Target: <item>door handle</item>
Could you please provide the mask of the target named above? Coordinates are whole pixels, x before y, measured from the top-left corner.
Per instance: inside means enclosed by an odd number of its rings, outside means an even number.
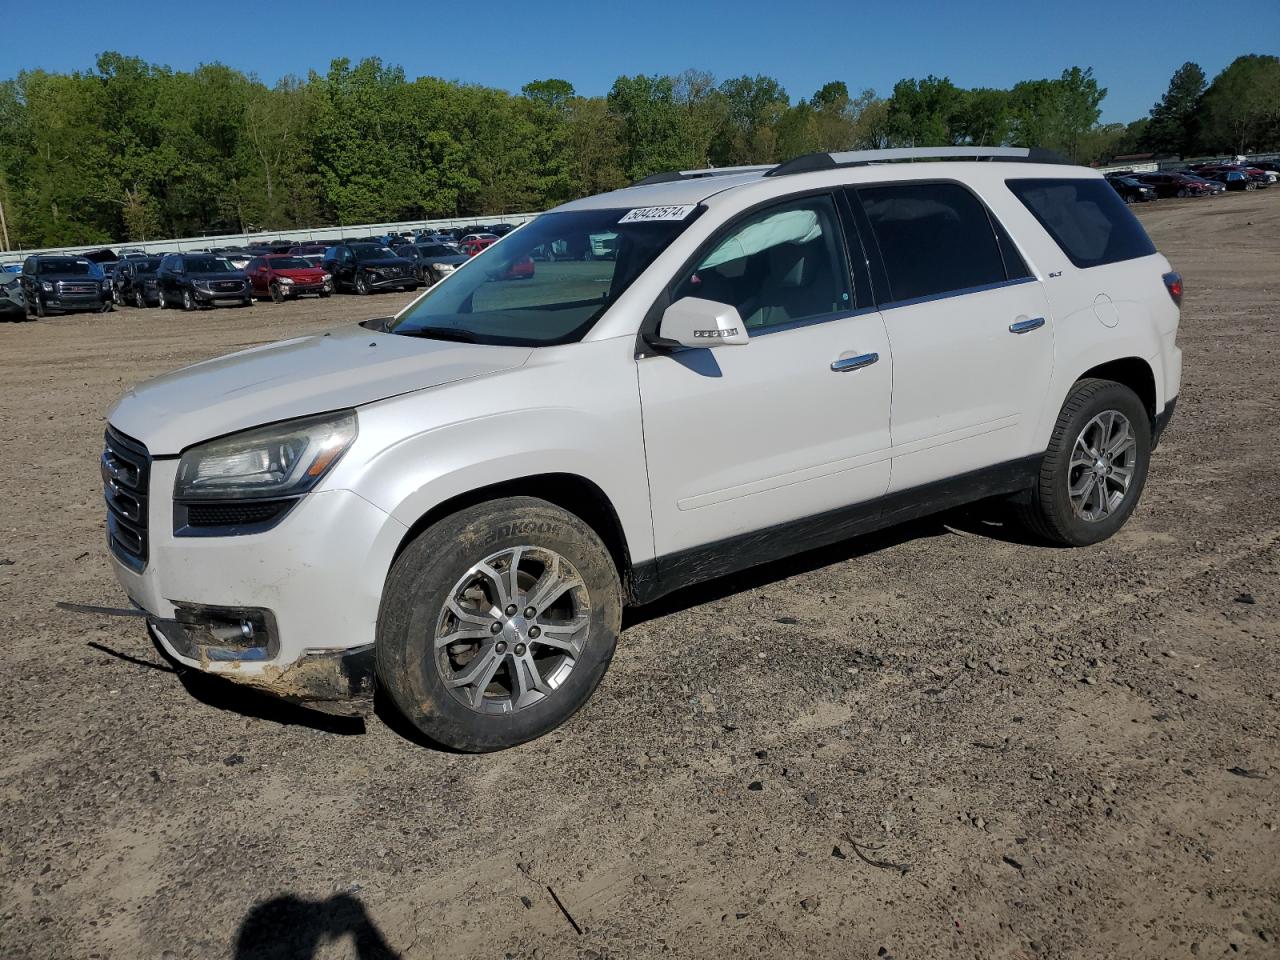
[[[833,372],[847,372],[860,369],[876,363],[879,359],[879,353],[868,353],[837,360],[831,363],[830,368]]]
[[[1027,333],[1042,327],[1045,323],[1043,316],[1029,319],[1018,321],[1010,325],[1008,329],[1011,333],[1020,334]]]

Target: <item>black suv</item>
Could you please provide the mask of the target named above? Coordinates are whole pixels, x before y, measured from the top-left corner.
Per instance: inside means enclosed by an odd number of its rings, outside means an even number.
[[[21,282],[29,316],[46,317],[50,311],[65,312],[90,311],[107,312],[112,309],[110,285],[99,265],[83,257],[42,255],[28,257],[23,266]]]
[[[162,258],[158,256],[144,257],[129,256],[116,262],[110,275],[114,302],[118,305],[132,305],[140,308],[144,308],[158,302],[157,271]]]
[[[335,290],[350,289],[361,295],[384,289],[416,290],[419,284],[413,261],[397,255],[389,246],[372,243],[341,243],[329,248],[325,253],[322,267],[332,275]]]
[[[236,268],[228,259],[214,254],[201,253],[197,254],[170,254],[163,257],[156,274],[158,303],[161,309],[180,306],[187,311],[226,302],[235,302],[247,307],[253,303],[252,292],[247,275]]]

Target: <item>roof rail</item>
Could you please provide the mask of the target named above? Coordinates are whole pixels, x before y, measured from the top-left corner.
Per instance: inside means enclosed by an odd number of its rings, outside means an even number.
[[[632,186],[647,185],[726,175],[757,172],[765,172],[773,169],[775,165],[751,165],[716,167],[679,171],[672,171],[657,173],[633,182]]]
[[[1067,164],[1071,162],[1054,151],[1041,148],[976,146],[936,146],[805,154],[771,168],[765,176],[777,176],[898,161],[945,159],[988,160],[1041,163]]]

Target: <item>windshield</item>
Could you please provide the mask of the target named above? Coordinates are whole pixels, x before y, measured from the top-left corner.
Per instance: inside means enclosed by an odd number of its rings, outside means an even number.
[[[40,261],[39,272],[43,274],[88,275],[98,275],[99,267],[91,262],[86,260],[60,258]]]
[[[268,259],[267,262],[270,267],[275,270],[310,269],[311,263],[302,257],[294,256],[276,256]]]
[[[396,254],[391,251],[387,246],[352,246],[351,249],[356,260],[362,262],[395,258]]]
[[[595,210],[546,214],[475,256],[445,281],[430,290],[397,321],[390,331],[491,344],[539,346],[578,341],[604,312],[648,266],[700,213],[700,208],[688,207]]]
[[[218,257],[194,257],[186,260],[185,265],[188,272],[195,273],[205,273],[228,272],[234,269],[228,260]]]

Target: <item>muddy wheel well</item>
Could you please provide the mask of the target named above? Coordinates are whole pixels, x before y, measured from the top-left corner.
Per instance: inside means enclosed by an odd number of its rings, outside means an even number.
[[[412,525],[398,545],[393,562],[421,532],[446,516],[476,504],[518,496],[538,497],[580,517],[602,538],[612,557],[623,585],[624,595],[630,590],[631,566],[627,542],[614,507],[604,491],[591,481],[575,474],[544,474],[507,481],[479,488],[454,497],[435,506]]]
[[[1156,391],[1154,375],[1150,366],[1145,360],[1135,357],[1130,357],[1107,362],[1084,372],[1079,379],[1092,378],[1111,380],[1122,384],[1134,391],[1144,404],[1149,416],[1153,419],[1158,412],[1155,408],[1156,402]]]

